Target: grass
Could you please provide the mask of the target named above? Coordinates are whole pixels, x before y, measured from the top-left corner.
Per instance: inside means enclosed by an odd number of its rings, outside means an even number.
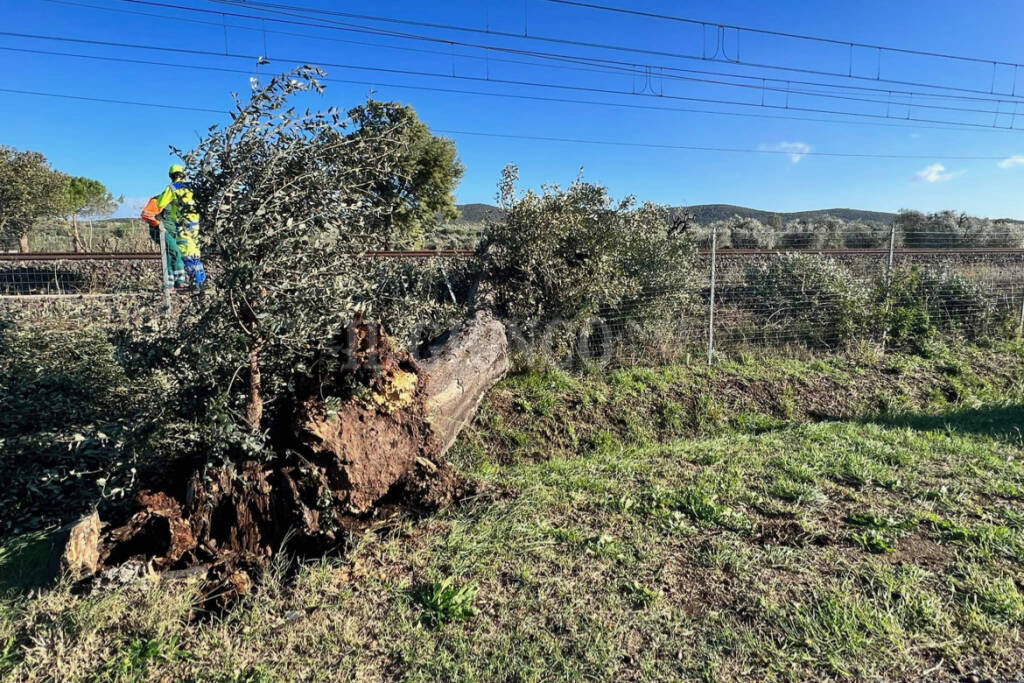
[[[441,580],[433,582],[424,586],[415,592],[415,596],[426,614],[429,622],[437,626],[454,621],[464,621],[473,617],[476,613],[472,604],[478,590],[474,583],[458,586],[453,577],[447,577]]]
[[[14,587],[0,606],[0,675],[16,680],[331,680],[352,678],[429,680],[652,679],[689,680],[927,679],[1010,678],[1024,668],[1024,589],[1019,579],[1024,561],[1024,447],[1016,427],[1024,423],[1021,346],[945,349],[937,359],[840,357],[784,362],[751,358],[713,370],[676,366],[581,377],[546,371],[510,376],[495,390],[449,456],[460,469],[494,485],[495,495],[421,519],[396,519],[361,537],[347,556],[302,562],[282,557],[262,588],[225,615],[193,619],[198,588],[187,582],[154,581],[78,594],[65,584],[31,594]],[[9,540],[0,556],[0,579],[15,565],[33,543]],[[938,401],[952,361],[976,371],[956,374],[957,398]],[[900,413],[879,413],[882,394],[904,397]]]

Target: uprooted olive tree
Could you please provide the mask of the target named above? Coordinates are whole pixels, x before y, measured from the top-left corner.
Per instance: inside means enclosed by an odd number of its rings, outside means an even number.
[[[418,197],[411,171],[408,126],[424,127],[406,107],[399,116],[381,116],[391,105],[374,102],[346,113],[295,108],[322,92],[317,68],[303,67],[254,89],[248,101],[238,101],[229,125],[211,128],[195,149],[181,155],[203,215],[204,256],[216,278],[213,289],[187,300],[173,321],[136,343],[137,362],[166,373],[170,386],[168,400],[180,416],[174,437],[182,458],[137,497],[133,516],[103,534],[96,553],[88,550],[99,526],[94,518],[78,528],[65,562],[72,568],[95,569],[137,560],[159,569],[199,568],[229,592],[243,592],[267,561],[286,541],[295,552],[321,552],[342,542],[348,531],[364,525],[383,505],[433,509],[463,496],[468,486],[443,459],[443,452],[472,413],[481,395],[507,368],[503,326],[484,313],[473,315],[456,296],[457,272],[370,259],[359,252],[401,242],[407,222],[389,216],[396,211],[426,216],[433,201],[445,200],[460,172],[454,153],[436,153],[452,142],[438,138],[428,145],[432,158],[453,168],[430,175],[441,179]],[[408,341],[425,341],[454,326],[442,344],[427,345],[426,358],[414,359],[405,349]],[[403,187],[402,202],[381,188]]]

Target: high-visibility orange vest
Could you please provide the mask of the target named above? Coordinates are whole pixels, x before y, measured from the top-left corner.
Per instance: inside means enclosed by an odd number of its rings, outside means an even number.
[[[141,214],[141,218],[151,226],[155,227],[159,227],[159,221],[155,218],[161,211],[158,205],[156,196],[149,199],[149,200],[142,210]]]

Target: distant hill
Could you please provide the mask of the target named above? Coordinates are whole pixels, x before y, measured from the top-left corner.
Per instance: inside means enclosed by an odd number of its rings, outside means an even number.
[[[704,224],[714,221],[727,219],[735,215],[747,218],[753,218],[763,222],[769,222],[773,216],[779,216],[782,222],[806,218],[816,218],[829,215],[848,221],[857,221],[889,223],[897,214],[891,213],[843,208],[836,208],[795,212],[772,212],[725,204],[709,204],[681,207],[691,212],[699,223]]]
[[[673,207],[674,211],[685,210],[693,214],[698,223],[705,224],[718,220],[728,219],[735,215],[757,219],[762,222],[769,222],[773,216],[779,216],[782,222],[804,218],[813,218],[829,215],[848,221],[854,220],[889,223],[897,214],[844,208],[838,208],[785,213],[766,211],[725,204],[708,204],[683,207]],[[488,216],[500,212],[498,208],[489,204],[475,203],[459,205],[461,216],[457,223],[467,224],[484,222]]]
[[[457,205],[461,215],[457,222],[464,223],[483,223],[490,215],[501,212],[499,208],[488,204],[478,203]]]

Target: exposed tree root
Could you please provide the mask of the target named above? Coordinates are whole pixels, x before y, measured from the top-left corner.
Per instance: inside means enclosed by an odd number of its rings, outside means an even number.
[[[86,572],[134,563],[164,572],[201,567],[220,604],[248,591],[274,554],[285,545],[297,554],[320,554],[343,545],[350,532],[362,530],[381,516],[381,508],[432,511],[477,491],[475,485],[461,477],[442,456],[473,413],[484,392],[508,370],[504,331],[499,323],[481,313],[437,347],[422,363],[394,349],[377,324],[358,322],[349,327],[340,370],[324,386],[340,391],[310,391],[295,409],[293,419],[276,445],[279,455],[269,460],[201,467],[184,483],[170,480],[158,491],[141,491],[135,498],[135,512],[126,523],[99,536],[98,563],[84,565]],[[87,530],[91,532],[99,521],[89,517]],[[78,555],[89,555],[90,549],[75,548]]]

